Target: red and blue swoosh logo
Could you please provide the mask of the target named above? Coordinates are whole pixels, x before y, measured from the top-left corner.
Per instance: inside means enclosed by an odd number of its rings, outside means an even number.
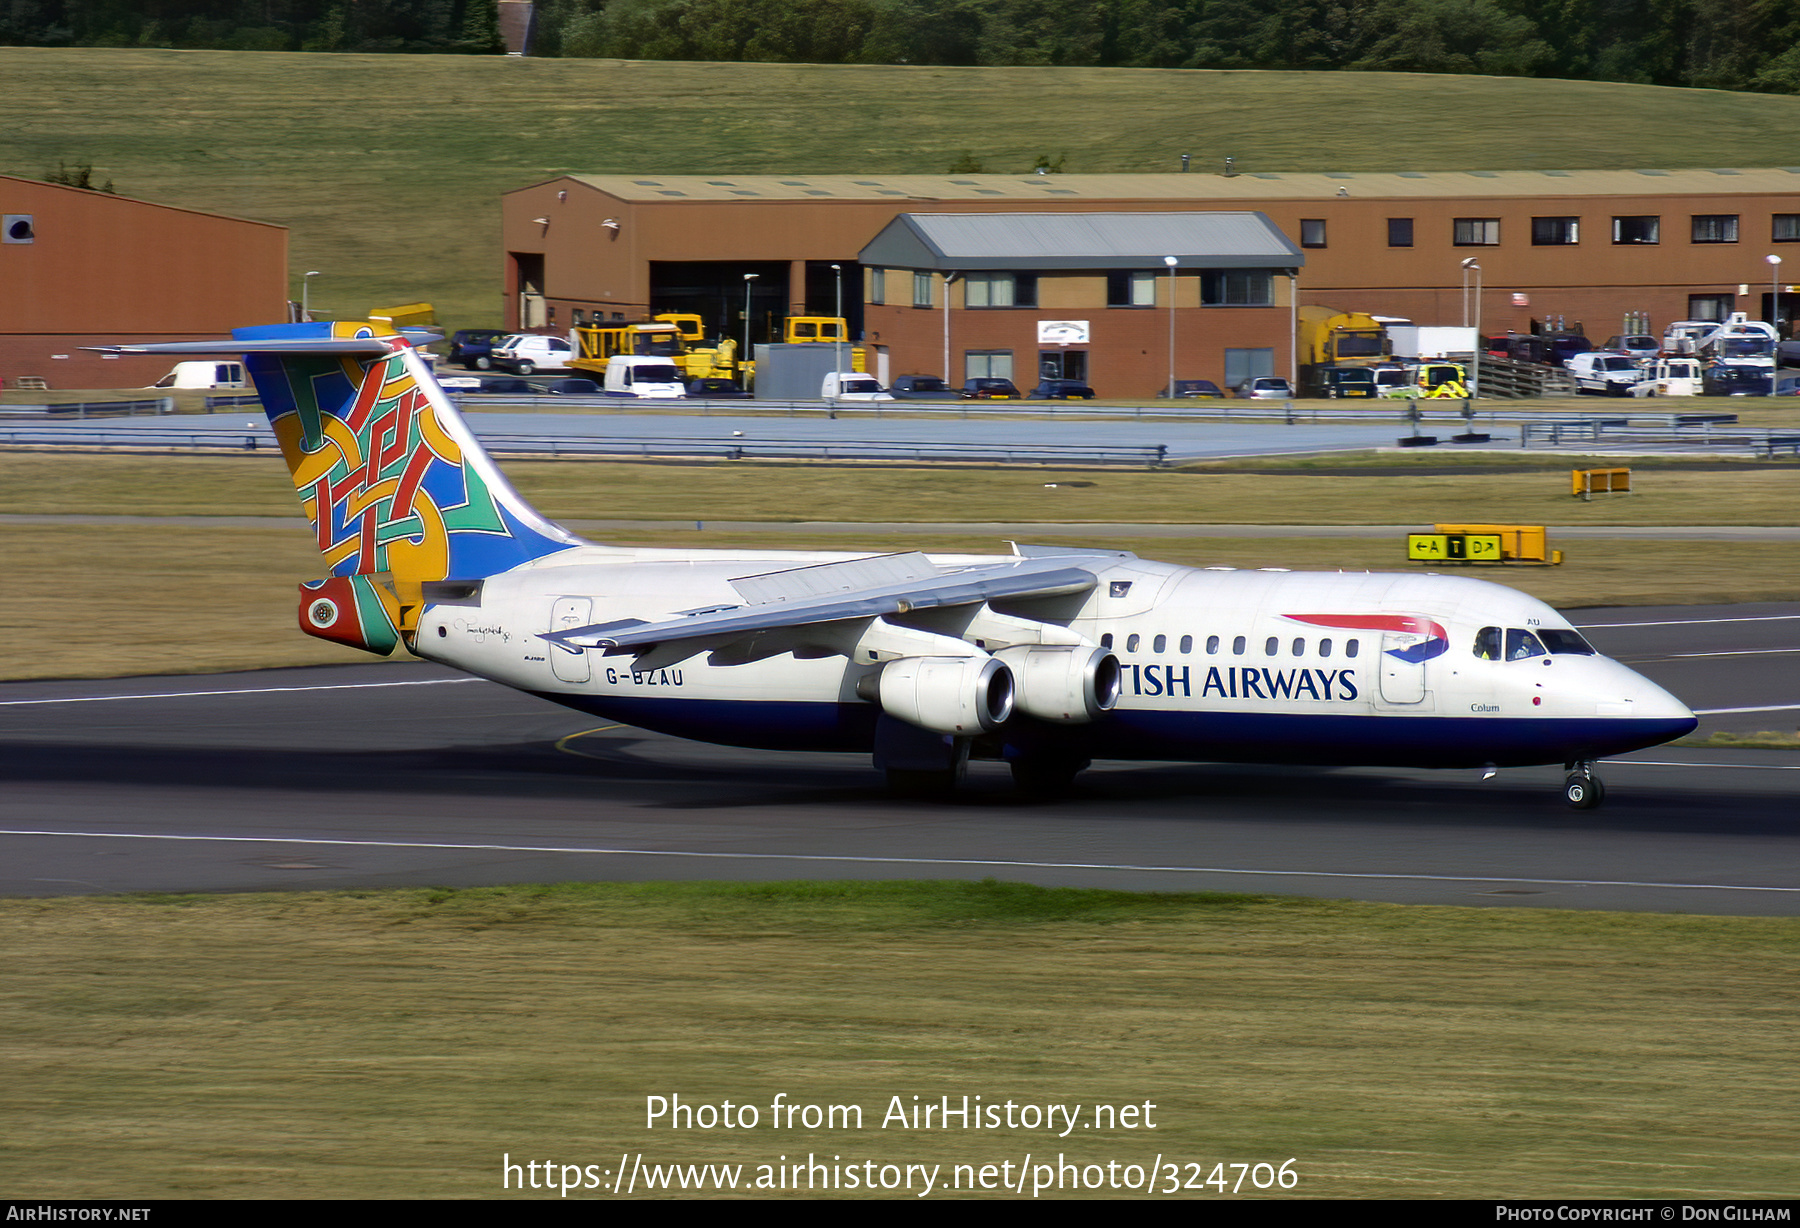
[[[1412,664],[1421,664],[1444,653],[1448,646],[1447,632],[1441,624],[1424,617],[1408,615],[1372,614],[1363,615],[1335,614],[1290,615],[1283,615],[1290,620],[1316,626],[1348,630],[1369,630],[1423,636],[1421,641],[1405,648],[1387,650],[1388,654]]]

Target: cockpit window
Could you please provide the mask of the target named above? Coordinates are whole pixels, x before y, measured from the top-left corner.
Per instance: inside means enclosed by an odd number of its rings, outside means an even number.
[[[1550,653],[1560,655],[1595,655],[1595,651],[1577,631],[1545,628],[1538,634]]]
[[[1476,633],[1472,652],[1476,658],[1482,660],[1500,660],[1502,650],[1502,630],[1497,627],[1484,627]]]
[[[1536,636],[1530,631],[1510,627],[1506,632],[1506,660],[1513,661],[1546,655],[1544,648]]]

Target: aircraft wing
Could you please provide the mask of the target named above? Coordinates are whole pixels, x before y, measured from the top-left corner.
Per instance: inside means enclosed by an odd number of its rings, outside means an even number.
[[[1097,569],[1118,561],[1117,553],[1097,552],[1091,555],[1056,554],[960,568],[938,569],[921,555],[905,555],[804,568],[736,582],[740,589],[764,594],[781,589],[784,576],[792,579],[786,587],[804,595],[701,610],[659,621],[625,620],[548,632],[542,637],[569,648],[600,648],[608,655],[641,651],[663,642],[701,638],[715,639],[855,618],[869,618],[935,607],[974,604],[1006,597],[1053,596],[1086,592],[1097,585]],[[833,592],[821,592],[834,573],[848,578],[867,574],[870,564],[893,564],[883,570],[904,572],[906,577]],[[915,560],[924,561],[924,568],[906,565]]]

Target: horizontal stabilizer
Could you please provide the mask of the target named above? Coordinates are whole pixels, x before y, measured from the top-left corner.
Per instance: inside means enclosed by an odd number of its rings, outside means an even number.
[[[278,355],[381,355],[391,352],[391,346],[378,337],[243,338],[230,340],[135,344],[83,348],[103,353],[126,355],[241,355],[255,353]],[[442,339],[440,334],[416,330],[401,330],[400,335],[416,348]]]

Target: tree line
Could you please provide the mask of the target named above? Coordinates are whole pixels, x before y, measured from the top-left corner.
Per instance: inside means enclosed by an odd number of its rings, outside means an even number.
[[[498,54],[505,51],[499,31],[497,0],[0,0],[0,44],[37,46],[148,47],[266,51],[316,51]]]
[[[1059,0],[538,0],[532,55],[711,61],[1394,71],[1551,77],[1800,94],[1800,6],[1789,0],[1108,0],[1079,4]],[[255,50],[500,52],[495,0],[6,0],[0,7],[0,44],[200,47]]]

